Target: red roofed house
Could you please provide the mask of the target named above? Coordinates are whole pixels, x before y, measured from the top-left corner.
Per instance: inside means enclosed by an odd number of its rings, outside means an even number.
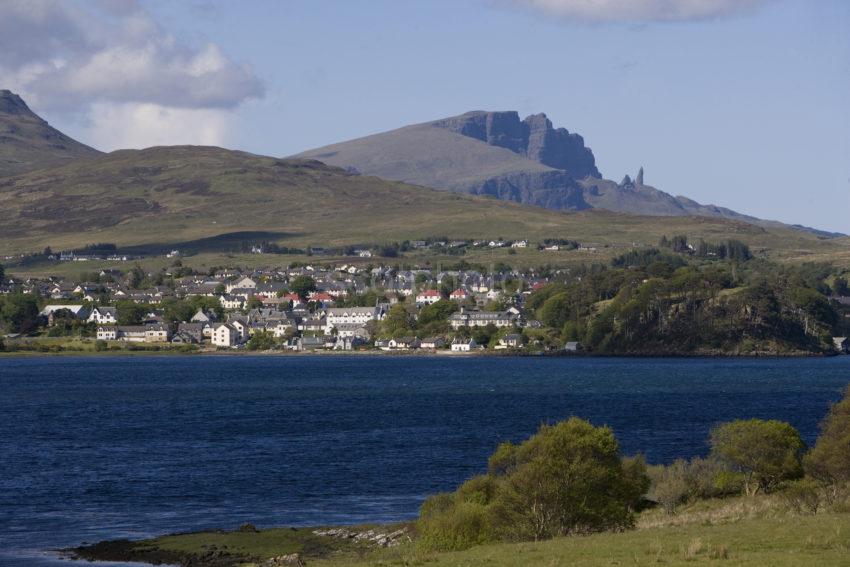
[[[436,290],[424,290],[426,291],[419,292],[416,297],[416,303],[419,305],[433,304],[441,300],[442,296],[440,292]]]
[[[451,300],[459,301],[463,301],[469,298],[470,296],[465,290],[461,289],[457,289],[452,291],[450,295]]]

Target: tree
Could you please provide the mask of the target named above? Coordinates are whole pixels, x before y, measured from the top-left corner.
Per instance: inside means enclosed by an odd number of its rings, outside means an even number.
[[[311,276],[298,276],[291,281],[289,286],[291,291],[303,299],[307,299],[308,295],[316,290],[316,282]]]
[[[180,322],[189,321],[197,310],[189,302],[182,300],[168,300],[163,303],[164,320],[171,322]]]
[[[797,430],[788,423],[775,420],[750,419],[734,421],[717,426],[711,432],[710,439],[713,455],[728,463],[745,475],[745,490],[747,495],[755,495],[759,490],[768,491],[782,481],[802,477],[801,459],[805,446]]]
[[[14,332],[27,333],[35,330],[38,326],[38,319],[39,309],[38,298],[30,294],[15,293],[7,296],[3,302],[0,312],[0,320],[7,325],[10,330]]]
[[[250,297],[246,305],[246,310],[258,309],[263,307],[263,302],[259,298],[255,297]]]
[[[412,318],[403,304],[397,304],[390,308],[390,309],[382,323],[382,330],[384,335],[390,337],[397,337],[412,332]]]
[[[495,539],[534,540],[569,534],[583,534],[610,529],[617,530],[633,526],[635,507],[650,486],[643,457],[621,459],[614,434],[608,427],[595,427],[582,419],[572,418],[559,424],[542,426],[536,434],[521,444],[502,443],[489,460],[488,473],[468,480],[453,493],[434,496],[423,503],[417,528],[423,536],[420,540],[429,549],[460,549]]]
[[[117,319],[119,325],[139,325],[148,311],[148,306],[136,303],[130,300],[123,300],[116,303]]]
[[[434,303],[423,307],[419,313],[418,321],[420,325],[427,325],[433,322],[444,321],[459,308],[456,302],[442,299]]]
[[[145,277],[145,273],[140,266],[136,265],[131,270],[128,275],[128,284],[130,288],[134,289],[138,289],[141,285]]]
[[[5,268],[1,263],[0,266],[0,283],[2,283],[4,281],[5,277]]]
[[[497,458],[490,461],[491,471],[503,478],[495,508],[497,523],[506,535],[520,539],[540,539],[572,534],[584,534],[598,531],[631,527],[634,521],[633,509],[647,487],[646,474],[634,478],[625,470],[613,432],[609,427],[595,427],[588,422],[575,417],[552,426],[544,425],[533,437],[519,445],[503,445],[497,452]]]
[[[278,345],[278,341],[271,332],[263,331],[258,331],[253,334],[249,340],[246,346],[247,349],[252,351],[263,350],[270,350],[274,348]]]
[[[842,400],[832,406],[828,414],[821,425],[821,432],[814,446],[805,457],[804,462],[806,472],[819,481],[833,486],[850,482],[850,387],[848,387]]]

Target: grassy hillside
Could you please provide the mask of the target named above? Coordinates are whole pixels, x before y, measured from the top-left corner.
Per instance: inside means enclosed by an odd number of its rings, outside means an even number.
[[[600,244],[655,244],[662,234],[685,234],[694,239],[719,240],[736,237],[774,258],[847,257],[848,241],[824,239],[786,228],[768,229],[734,221],[696,217],[644,217],[597,211],[562,213],[485,198],[470,197],[358,175],[310,161],[277,159],[211,147],[180,146],[118,151],[96,158],[0,180],[0,253],[41,250],[45,246],[62,249],[98,242],[111,242],[121,245],[175,245],[197,240],[196,248],[228,252],[227,241],[251,239],[276,241],[293,246],[375,243],[442,235],[452,238],[568,238]]]
[[[557,170],[504,148],[489,145],[473,138],[457,134],[428,122],[318,148],[298,154],[296,158],[315,159],[334,166],[345,167],[353,164],[361,173],[441,189],[462,190],[465,186],[503,175],[519,172],[551,172]]]
[[[101,153],[74,140],[53,128],[30,110],[21,98],[7,90],[0,90],[0,177],[17,174],[22,172],[54,165],[64,164],[77,159],[97,156]]]

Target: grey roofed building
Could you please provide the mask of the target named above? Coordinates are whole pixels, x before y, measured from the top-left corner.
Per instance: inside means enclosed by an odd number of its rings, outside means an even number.
[[[461,311],[453,313],[449,318],[449,322],[453,328],[470,327],[479,327],[486,326],[491,324],[497,327],[506,327],[519,323],[519,318],[516,314],[506,311],[489,312],[483,311],[467,311],[461,308]]]

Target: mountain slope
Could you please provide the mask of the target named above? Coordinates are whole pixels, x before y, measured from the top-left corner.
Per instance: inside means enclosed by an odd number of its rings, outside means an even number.
[[[0,90],[0,177],[11,175],[40,168],[66,163],[78,159],[97,156],[100,152],[76,141],[50,126],[48,123],[32,112],[21,98],[7,90]]]
[[[562,128],[555,128],[544,114],[531,115],[522,121],[514,111],[500,112],[473,111],[461,115],[406,127],[303,152],[293,157],[319,160],[329,164],[388,179],[408,182],[444,190],[481,195],[559,210],[601,209],[639,215],[680,216],[690,215],[732,219],[768,226],[782,225],[712,205],[704,205],[685,197],[676,197],[644,183],[642,169],[634,180],[627,176],[620,184],[603,178],[596,167],[592,151],[584,145],[583,138]],[[822,236],[835,236],[821,231],[811,231]]]
[[[211,147],[178,146],[118,151],[96,158],[0,180],[0,209],[7,212],[0,217],[0,238],[13,248],[34,250],[43,245],[59,246],[106,241],[124,244],[179,242],[241,231],[274,231],[280,238],[321,245],[336,243],[410,238],[445,233],[488,233],[486,226],[512,235],[538,231],[556,232],[565,215],[493,200],[477,199],[354,174],[315,161],[278,159]]]

